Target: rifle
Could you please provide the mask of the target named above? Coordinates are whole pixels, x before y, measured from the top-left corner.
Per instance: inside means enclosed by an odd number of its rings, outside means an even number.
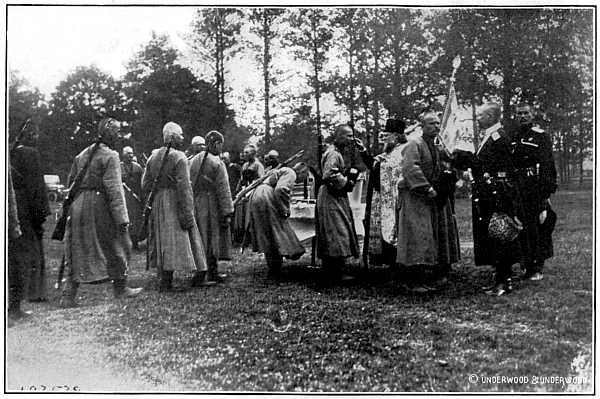
[[[144,153],[142,153],[141,158],[139,161],[139,164],[144,168],[145,168],[148,160],[148,156]]]
[[[67,219],[71,206],[80,190],[81,185],[93,158],[96,152],[100,147],[101,142],[97,140],[90,151],[87,161],[74,178],[69,190],[68,194],[63,203],[61,215],[56,225],[52,235],[52,239],[60,241],[64,240]]]
[[[64,274],[66,264],[65,263],[65,257],[64,253],[63,253],[60,266],[59,267],[58,275],[57,277],[57,281],[55,284],[55,289],[60,290],[62,287],[62,285]]]
[[[261,184],[274,173],[274,171],[286,166],[292,162],[296,160],[302,156],[305,150],[301,150],[280,164],[276,167],[270,170],[269,173],[265,173],[263,176],[256,180],[251,184],[237,194],[233,202],[234,206],[248,193],[256,188]]]
[[[155,177],[152,183],[151,189],[147,197],[145,202],[143,211],[143,215],[142,236],[147,236],[149,220],[152,210],[153,202],[155,198],[157,192],[158,184],[165,167],[172,144],[173,143],[168,143],[157,175]],[[146,270],[149,270],[149,263],[147,262],[146,266]]]
[[[10,152],[12,152],[19,144],[27,128],[31,123],[31,118],[27,118],[23,124],[21,126],[19,132],[17,136],[13,142],[10,147]]]
[[[128,191],[137,202],[141,204],[142,202],[138,195],[124,182],[122,184],[126,191]]]
[[[21,126],[18,135],[10,146],[9,150],[9,154],[13,152],[18,146],[27,128],[31,122],[31,118],[27,118],[23,124]],[[10,164],[11,171],[22,177],[22,174],[16,169],[11,165]]]

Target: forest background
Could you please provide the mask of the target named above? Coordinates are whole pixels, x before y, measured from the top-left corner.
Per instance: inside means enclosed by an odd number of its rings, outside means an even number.
[[[235,159],[247,141],[257,143],[262,154],[275,147],[285,158],[301,148],[307,150],[309,164],[316,165],[317,137],[328,134],[336,123],[353,122],[357,133],[373,147],[387,117],[399,117],[413,124],[424,110],[442,111],[448,90],[453,58],[459,54],[462,60],[455,83],[458,100],[464,111],[464,122],[471,127],[475,106],[492,99],[503,104],[506,125],[511,123],[512,107],[522,99],[532,102],[537,112],[537,123],[552,134],[555,158],[561,181],[566,182],[575,174],[583,176],[584,162],[590,158],[593,148],[594,9],[586,8],[384,8],[188,8],[193,20],[182,36],[186,48],[178,50],[168,35],[153,33],[126,62],[127,73],[116,77],[92,64],[75,67],[48,96],[28,82],[28,78],[15,69],[9,69],[9,132],[11,141],[27,117],[33,117],[40,130],[40,146],[44,160],[48,172],[65,177],[74,156],[93,140],[98,119],[108,114],[124,122],[124,128],[133,135],[121,145],[133,145],[138,157],[161,145],[161,128],[168,121],[177,121],[184,129],[186,142],[215,128],[226,135],[226,148]],[[476,145],[481,134],[471,128],[466,139]]]

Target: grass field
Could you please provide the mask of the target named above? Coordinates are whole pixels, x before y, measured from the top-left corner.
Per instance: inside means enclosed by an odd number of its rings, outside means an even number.
[[[235,391],[479,392],[510,391],[536,392],[591,391],[594,286],[593,279],[593,194],[588,192],[559,192],[552,200],[559,219],[554,237],[555,257],[547,262],[545,280],[538,282],[519,282],[511,295],[499,298],[484,296],[479,287],[492,280],[492,268],[472,266],[472,249],[462,248],[463,261],[453,267],[450,286],[437,295],[409,296],[388,282],[386,269],[377,269],[365,272],[356,264],[351,270],[360,276],[359,283],[352,286],[321,288],[316,284],[318,269],[309,267],[309,256],[284,265],[282,281],[276,282],[266,279],[266,267],[260,256],[250,253],[236,254],[232,262],[222,263],[221,269],[231,275],[225,284],[216,287],[164,294],[158,294],[155,273],[145,271],[144,252],[136,252],[131,262],[130,283],[147,288],[140,297],[129,301],[113,302],[109,285],[83,287],[80,291],[81,308],[57,312],[57,293],[53,291],[50,303],[31,305],[38,314],[35,323],[59,323],[78,321],[80,329],[104,346],[110,363],[117,369],[130,370],[138,378],[157,384],[170,383],[186,390]],[[470,202],[459,199],[457,209],[461,239],[470,242]],[[47,262],[53,285],[60,258],[60,248],[55,242],[46,242]],[[578,375],[588,378],[587,383],[567,384],[555,377],[573,377]],[[518,382],[501,381],[503,377],[518,377]]]

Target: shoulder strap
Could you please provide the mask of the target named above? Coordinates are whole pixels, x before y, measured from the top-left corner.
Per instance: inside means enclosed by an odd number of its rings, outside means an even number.
[[[194,188],[198,186],[199,180],[200,178],[203,174],[204,167],[209,151],[205,149],[205,153],[202,160],[198,171],[198,175],[196,177],[194,184],[192,188]]]

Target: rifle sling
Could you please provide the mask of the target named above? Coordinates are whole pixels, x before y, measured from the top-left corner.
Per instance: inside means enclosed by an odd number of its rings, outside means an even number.
[[[208,150],[205,150],[205,154],[204,155],[201,163],[199,169],[198,174],[195,180],[193,187],[193,191],[197,191],[195,190],[198,186],[199,188],[199,179],[203,176],[204,167],[207,157],[209,153]]]
[[[73,182],[70,188],[68,197],[71,202],[71,204],[82,189],[83,180],[88,170],[92,160],[95,154],[100,146],[100,142],[96,142],[90,153],[86,162],[77,174],[73,180]]]

